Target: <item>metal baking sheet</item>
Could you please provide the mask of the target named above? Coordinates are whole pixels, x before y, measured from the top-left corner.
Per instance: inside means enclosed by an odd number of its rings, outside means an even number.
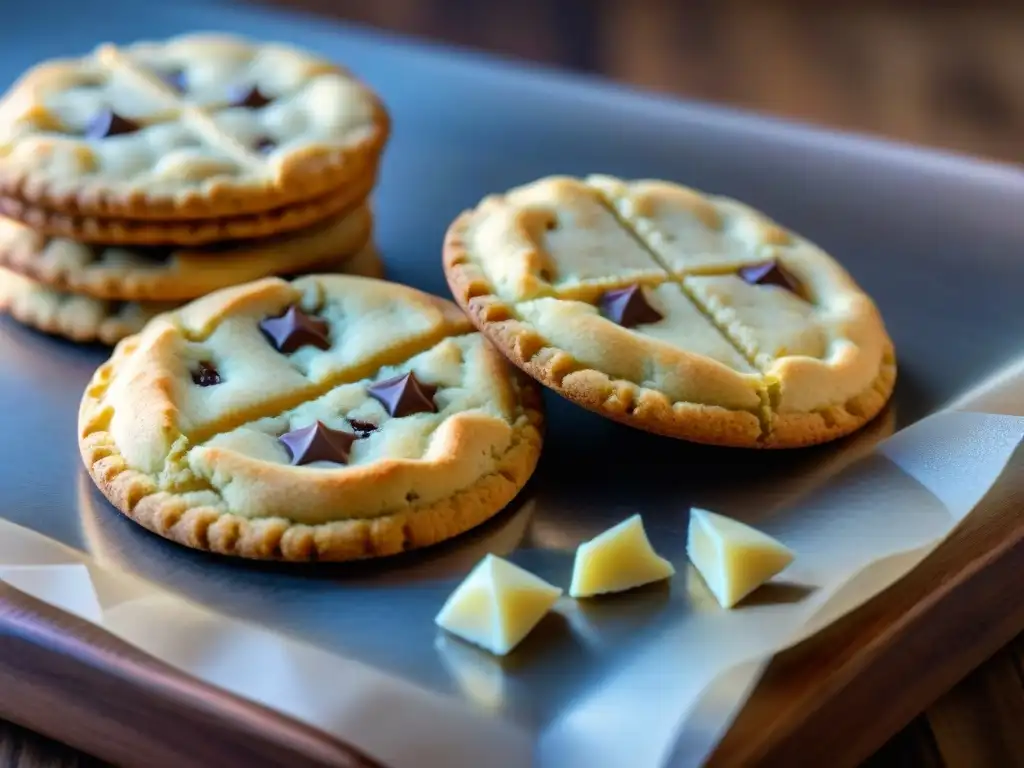
[[[685,540],[678,512],[696,504],[752,520],[828,466],[923,418],[1022,356],[1024,346],[1022,174],[1016,170],[806,130],[779,122],[632,94],[580,78],[522,69],[484,57],[455,55],[332,25],[209,2],[155,5],[115,0],[95,0],[87,14],[66,0],[39,0],[7,9],[0,81],[8,82],[38,59],[86,51],[100,41],[124,42],[197,29],[221,29],[306,45],[351,66],[383,95],[395,123],[376,197],[377,239],[392,278],[446,296],[439,255],[444,230],[456,214],[488,193],[554,173],[663,177],[743,199],[827,247],[877,300],[900,354],[900,378],[892,406],[863,432],[838,444],[795,452],[756,453],[695,446],[645,435],[598,418],[547,394],[549,433],[538,473],[513,507],[476,532],[424,553],[359,565],[292,567],[252,564],[198,554],[150,535],[109,508],[80,468],[74,423],[81,391],[105,351],[69,345],[0,320],[0,396],[8,429],[0,445],[0,515],[131,571],[226,614],[258,622],[384,669],[442,694],[463,695],[435,645],[434,613],[456,581],[485,552],[516,553],[515,560],[560,583],[567,583],[573,547],[633,512],[642,511],[655,546],[666,556],[681,562]],[[529,641],[515,668],[506,671],[501,701],[507,716],[530,727],[551,721],[577,693],[613,670],[670,621],[675,592],[651,590],[596,618],[608,643],[584,649],[556,627]],[[55,34],[51,19],[72,17],[76,22]]]

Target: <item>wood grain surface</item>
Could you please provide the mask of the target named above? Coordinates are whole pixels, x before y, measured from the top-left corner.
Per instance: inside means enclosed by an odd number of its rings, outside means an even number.
[[[391,30],[603,75],[641,88],[724,103],[812,122],[1019,163],[1024,161],[1024,4],[1011,2],[929,2],[925,0],[840,2],[741,0],[519,0],[515,3],[463,0],[278,0],[277,4],[315,11]],[[954,686],[901,730],[863,764],[872,768],[895,765],[971,768],[1024,766],[1024,638],[1022,634],[960,681],[938,666],[931,680]],[[101,765],[98,761],[15,725],[0,721],[0,768],[64,768]],[[1020,583],[1006,590],[1007,609],[1020,610]],[[958,628],[967,637],[977,628],[967,625]]]

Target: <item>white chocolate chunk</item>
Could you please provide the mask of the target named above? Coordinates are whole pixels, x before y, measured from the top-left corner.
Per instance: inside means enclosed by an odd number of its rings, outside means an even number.
[[[637,514],[611,528],[589,541],[583,543],[577,549],[569,595],[576,598],[623,591],[674,576],[675,570],[671,563],[657,554],[651,545],[645,531],[641,517]]]
[[[730,608],[789,565],[795,556],[792,551],[768,535],[740,522],[708,511],[691,508],[687,547],[688,557],[722,607]]]
[[[435,619],[436,624],[447,631],[496,655],[505,655],[521,642],[554,605],[562,594],[562,590],[521,568],[493,554],[488,554],[471,572],[449,597]]]

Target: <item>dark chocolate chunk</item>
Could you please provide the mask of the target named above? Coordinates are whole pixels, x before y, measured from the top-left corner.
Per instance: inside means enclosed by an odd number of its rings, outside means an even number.
[[[256,85],[243,85],[232,89],[229,95],[230,105],[234,107],[242,107],[252,109],[259,109],[268,104],[273,100],[263,94]]]
[[[600,302],[600,310],[603,315],[614,322],[624,327],[630,328],[642,324],[654,323],[664,319],[662,315],[649,304],[640,285],[635,284],[625,288],[609,291],[602,296]]]
[[[368,390],[369,395],[380,402],[392,417],[401,417],[422,412],[438,412],[433,397],[436,392],[436,387],[419,382],[414,373],[410,372],[372,385]]]
[[[305,314],[297,305],[291,305],[282,316],[263,319],[259,325],[260,329],[277,350],[287,354],[307,345],[311,345],[325,350],[330,348],[327,323],[321,319]]]
[[[200,361],[196,369],[192,371],[192,379],[195,384],[202,387],[214,386],[221,383],[222,380],[219,373],[213,364],[208,361]]]
[[[348,462],[352,445],[356,438],[352,433],[327,427],[321,422],[317,420],[313,425],[288,432],[278,439],[289,451],[292,465],[303,465],[319,461],[323,461],[344,464]]]
[[[358,438],[365,438],[378,429],[377,425],[373,423],[365,421],[353,419],[349,419],[348,422]]]
[[[85,135],[90,138],[99,139],[133,133],[142,127],[137,123],[121,116],[109,109],[104,109],[93,118],[85,129]]]
[[[254,144],[255,151],[262,154],[266,154],[274,150],[278,145],[274,140],[268,137],[260,137]]]
[[[187,89],[187,75],[182,68],[158,73],[158,77],[169,87],[179,93],[184,93]]]
[[[738,276],[750,285],[773,285],[781,287],[794,293],[799,293],[800,287],[798,281],[786,272],[776,260],[770,260],[760,263],[741,267],[738,271]]]

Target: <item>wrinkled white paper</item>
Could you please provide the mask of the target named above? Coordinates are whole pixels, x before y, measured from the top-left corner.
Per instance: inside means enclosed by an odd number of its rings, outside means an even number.
[[[128,574],[100,567],[85,555],[11,523],[0,520],[0,581],[96,624],[184,672],[338,736],[394,768],[476,765],[626,767],[699,764],[726,730],[774,654],[827,625],[901,578],[934,549],[989,491],[1024,438],[1024,417],[950,411],[934,415],[884,441],[874,452],[849,465],[816,490],[759,526],[797,551],[797,559],[783,576],[792,599],[760,599],[731,612],[719,609],[692,569],[678,568],[691,597],[686,615],[568,708],[562,717],[537,734],[489,715],[487,701],[501,702],[503,683],[501,667],[465,663],[465,649],[454,639],[438,636],[438,658],[472,695],[476,708],[430,692],[369,667],[250,624],[221,616]],[[586,615],[567,597],[557,606],[585,646],[588,640]],[[628,690],[630,707],[619,705]]]

